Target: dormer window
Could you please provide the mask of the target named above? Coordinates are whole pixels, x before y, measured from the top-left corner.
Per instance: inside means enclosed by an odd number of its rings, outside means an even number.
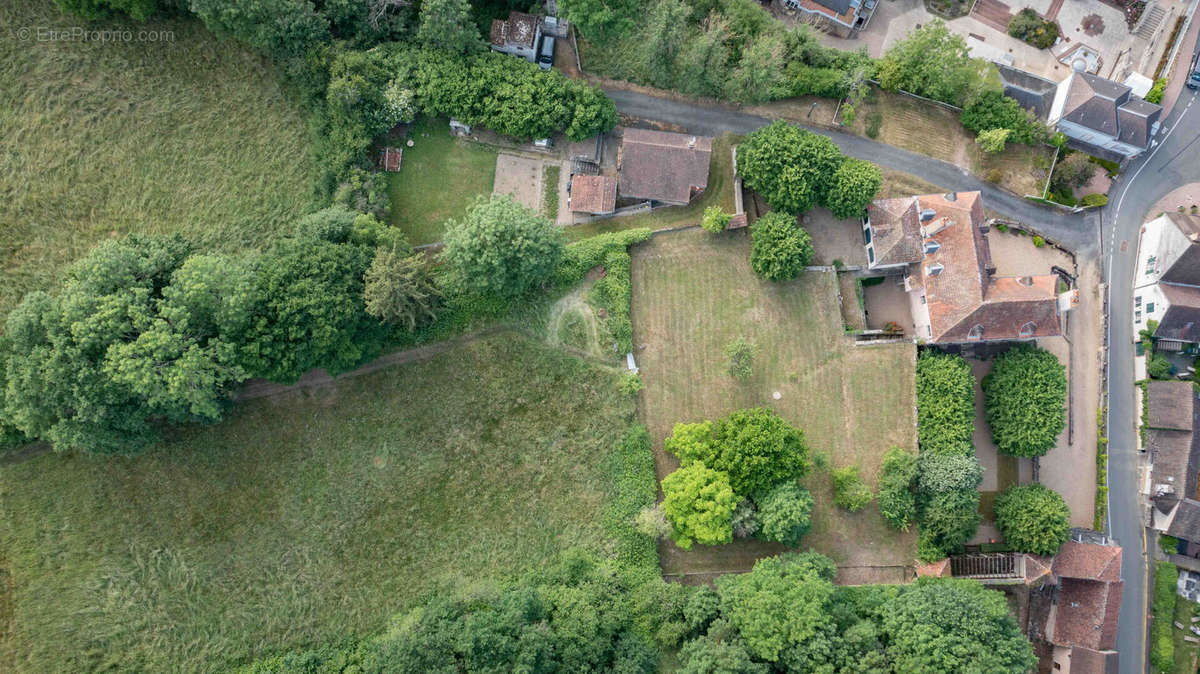
[[[924,251],[926,255],[933,254],[940,250],[940,245],[937,241],[931,240],[924,243]]]
[[[1019,333],[1019,337],[1029,337],[1033,335],[1036,330],[1036,324],[1033,322],[1027,322],[1021,326]]]
[[[971,328],[967,336],[969,340],[981,340],[983,335],[983,327],[981,324],[977,324]]]
[[[935,263],[926,267],[926,276],[937,276],[943,271],[944,267],[939,263]]]

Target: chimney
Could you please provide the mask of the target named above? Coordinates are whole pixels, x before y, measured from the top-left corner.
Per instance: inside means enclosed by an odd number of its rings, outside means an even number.
[[[935,217],[936,213],[933,209],[923,209],[920,214],[920,222],[927,222],[931,220]]]

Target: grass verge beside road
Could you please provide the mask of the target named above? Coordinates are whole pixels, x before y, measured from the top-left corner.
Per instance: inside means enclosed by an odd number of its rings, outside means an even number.
[[[914,346],[907,343],[858,348],[843,332],[835,273],[805,273],[797,282],[769,283],[755,277],[749,266],[749,237],[742,231],[713,235],[699,229],[660,235],[633,249],[633,318],[635,351],[645,385],[640,411],[655,443],[659,478],[676,468],[675,458],[662,451],[662,441],[675,423],[715,418],[744,407],[767,406],[804,430],[813,449],[829,453],[834,468],[858,464],[863,479],[874,489],[882,455],[893,445],[915,450]],[[904,582],[903,568],[915,558],[915,532],[903,533],[888,529],[874,504],[855,514],[835,508],[829,473],[818,470],[806,480],[816,502],[812,530],[800,544],[832,557],[841,567],[892,567],[896,575],[867,579],[878,582]],[[741,541],[721,546],[697,546],[686,552],[668,543],[660,547],[666,574],[689,574],[748,570],[755,559],[782,551],[782,546],[755,541]],[[741,383],[728,375],[724,346],[741,335],[759,348],[751,378]]]
[[[141,24],[104,19],[87,25],[96,30],[168,31],[173,39],[161,42],[22,41],[10,35],[0,43],[0,95],[6,102],[0,121],[0,265],[5,282],[0,290],[0,317],[8,313],[28,290],[50,288],[65,267],[101,241],[124,233],[183,234],[209,250],[233,251],[261,247],[312,207],[315,172],[311,162],[306,119],[280,87],[270,61],[233,41],[217,38],[193,19],[153,19]],[[4,3],[0,18],[11,29],[68,29],[82,23],[47,0]]]
[[[187,430],[140,458],[90,458],[50,454],[0,468],[0,549],[7,631],[0,635],[0,670],[25,672],[94,670],[217,671],[274,651],[353,637],[382,629],[387,618],[443,584],[510,575],[550,562],[565,547],[581,546],[607,555],[620,545],[607,534],[606,513],[620,493],[617,447],[633,420],[633,402],[615,391],[613,374],[510,333],[502,333],[451,350],[425,362],[402,365],[316,389],[240,404],[226,423]]]
[[[452,136],[445,120],[421,118],[409,127],[408,138],[414,142],[414,147],[404,149],[403,163],[399,172],[388,174],[391,203],[390,224],[401,229],[413,246],[441,241],[446,219],[463,217],[468,207],[479,197],[490,195],[493,189],[497,154],[496,150],[485,145]]]

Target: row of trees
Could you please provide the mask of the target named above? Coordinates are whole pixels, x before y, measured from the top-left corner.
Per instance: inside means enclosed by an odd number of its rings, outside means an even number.
[[[736,532],[740,537],[754,536],[795,546],[811,526],[812,496],[797,483],[810,469],[809,449],[802,433],[767,408],[753,408],[734,412],[720,420],[676,425],[664,448],[679,458],[682,466],[662,480],[663,510],[671,528],[671,536],[680,547],[687,549],[695,542],[710,545],[730,542]]]
[[[613,254],[650,235],[645,229],[600,236],[567,246],[554,224],[501,195],[474,205],[464,218],[448,223],[445,249],[432,268],[426,256],[414,255],[398,230],[382,225],[372,217],[335,206],[299,219],[290,235],[260,254],[218,255],[200,253],[180,237],[131,237],[104,243],[70,268],[58,293],[31,292],[9,316],[0,350],[0,427],[5,437],[49,440],[58,450],[75,449],[96,453],[135,453],[156,441],[159,422],[217,421],[227,412],[231,395],[243,380],[259,377],[288,384],[317,366],[335,374],[353,368],[399,340],[409,340],[444,317],[452,323],[473,312],[499,312],[546,287],[576,284],[590,268],[613,263]],[[628,291],[609,290],[613,319],[628,324]]]
[[[764,674],[770,671],[855,672],[975,671],[1021,673],[1037,664],[1032,648],[1009,613],[1003,594],[966,579],[926,579],[907,586],[836,587],[832,582],[836,569],[832,561],[815,553],[791,554],[760,560],[750,573],[723,575],[712,588],[668,584],[657,578],[638,583],[577,553],[568,553],[560,563],[506,586],[474,586],[441,595],[396,618],[386,633],[347,646],[322,648],[265,659],[242,670],[247,674],[304,671],[378,672],[487,671],[657,672],[665,653],[676,651],[679,671],[689,674],[720,672]]]

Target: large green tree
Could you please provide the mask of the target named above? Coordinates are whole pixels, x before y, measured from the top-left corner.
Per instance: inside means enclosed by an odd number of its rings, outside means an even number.
[[[811,528],[814,503],[811,493],[794,482],[786,482],[769,491],[758,499],[758,518],[761,524],[758,534],[764,540],[780,542],[791,547],[796,547]]]
[[[1020,346],[996,357],[991,372],[981,381],[985,402],[985,415],[997,448],[1007,454],[1023,457],[1041,456],[1055,446],[1058,436],[1065,427],[1065,407],[1067,388],[1065,369],[1054,354],[1036,347]]]
[[[870,162],[857,159],[846,159],[835,172],[823,202],[835,217],[840,218],[860,217],[876,196],[882,184],[882,175],[878,167]]]
[[[541,285],[550,279],[564,253],[562,232],[548,220],[519,204],[508,195],[495,195],[489,200],[479,202],[470,208],[465,217],[448,223],[444,237],[445,247],[441,256],[452,276],[452,281],[460,290],[481,295],[510,299],[518,297]]]
[[[1056,492],[1039,484],[1010,486],[998,495],[994,504],[995,521],[1006,542],[1016,550],[1039,555],[1054,555],[1070,535],[1070,511],[1063,497]]]
[[[428,47],[443,49],[453,52],[464,52],[481,46],[480,36],[476,25],[471,18],[471,7],[468,0],[422,0],[420,6],[419,21],[416,33],[417,40]]]
[[[747,186],[762,196],[773,209],[793,214],[802,213],[823,200],[833,182],[835,173],[845,158],[830,139],[799,128],[782,121],[777,121],[749,134],[737,149],[737,169]]]
[[[986,588],[976,581],[963,579],[924,579],[902,590],[896,598],[886,603],[881,610],[884,635],[888,644],[887,648],[895,672],[1005,672],[1020,674],[1032,670],[1038,662],[1029,641],[1024,637],[1010,613],[1004,595]]]
[[[377,252],[364,277],[364,300],[367,313],[388,324],[393,324],[410,331],[435,319],[441,299],[441,294],[424,260],[419,256],[402,256],[389,250],[380,248]]]
[[[703,463],[695,462],[681,467],[665,477],[661,484],[664,495],[663,510],[673,529],[672,538],[682,549],[690,549],[694,542],[709,545],[728,543],[732,537],[732,515],[737,499],[725,473],[707,468]]]
[[[3,418],[29,438],[48,440],[58,450],[76,449],[96,453],[131,453],[142,449],[158,438],[152,420],[159,417],[173,422],[221,418],[232,386],[247,377],[240,365],[234,335],[252,311],[252,285],[247,267],[223,258],[204,256],[188,259],[190,247],[179,238],[132,237],[103,243],[70,268],[60,294],[32,293],[7,317],[3,370]]]
[[[993,74],[993,66],[984,60],[971,58],[964,38],[959,34],[951,33],[941,20],[936,19],[908,33],[907,37],[893,44],[878,63],[878,77],[881,87],[890,91],[901,90],[959,106],[970,102],[987,90],[999,90],[999,81]]]
[[[716,423],[713,431],[716,454],[712,460],[712,467],[727,472],[733,489],[740,495],[751,495],[767,491],[779,483],[801,479],[810,470],[809,449],[802,431],[794,427],[769,409],[760,407],[736,411]]]
[[[773,211],[760,218],[751,228],[752,245],[751,250],[751,266],[757,275],[770,281],[783,281],[795,279],[804,271],[814,255],[811,238],[808,232],[798,225],[794,217],[782,212]]]
[[[737,630],[752,656],[786,671],[820,671],[833,661],[837,645],[836,625],[829,609],[834,590],[832,580],[836,568],[829,559],[815,553],[790,554],[758,560],[750,573],[723,575],[715,582],[725,619]]]

